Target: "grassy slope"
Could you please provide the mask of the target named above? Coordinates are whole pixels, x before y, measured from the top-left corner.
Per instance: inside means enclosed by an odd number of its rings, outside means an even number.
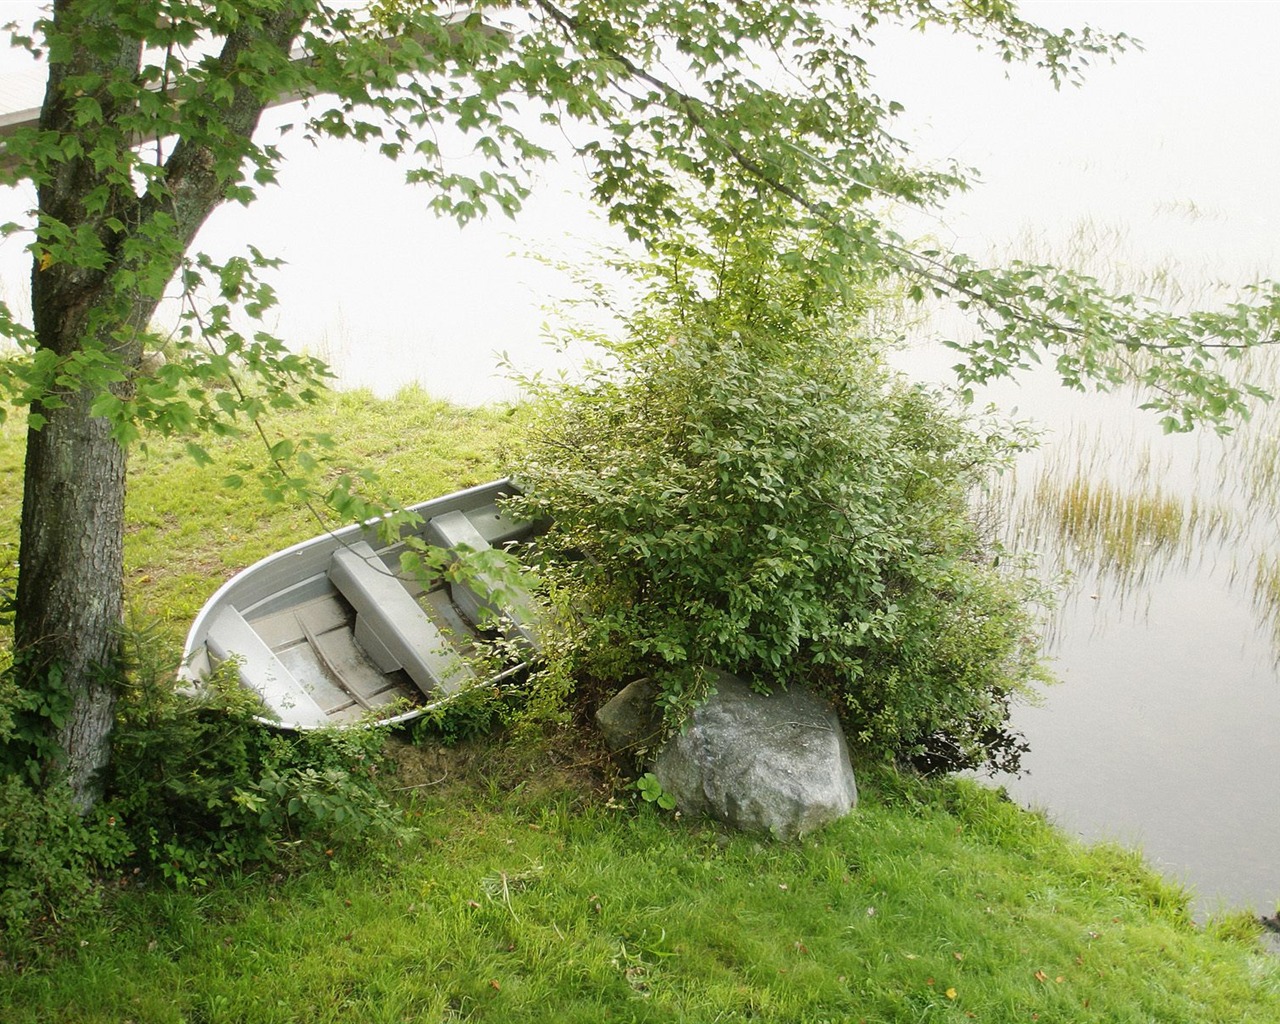
[[[1260,955],[1243,928],[1194,929],[1177,892],[1154,877],[1135,856],[1107,848],[1084,850],[1032,816],[967,783],[927,785],[885,774],[866,783],[859,813],[817,837],[790,846],[733,835],[606,799],[582,772],[559,769],[567,754],[548,747],[488,747],[463,758],[406,747],[400,783],[416,836],[403,848],[339,855],[324,869],[283,878],[265,872],[194,893],[125,886],[70,959],[21,974],[0,973],[0,1021],[70,1022],[579,1021],[805,1021],[1280,1022],[1280,961]],[[134,604],[161,614],[173,639],[223,576],[263,553],[317,531],[305,515],[265,509],[251,491],[218,492],[225,466],[198,471],[161,448],[134,467],[128,561]],[[392,403],[339,395],[320,413],[343,425],[340,444],[403,483],[409,500],[492,477],[513,421],[498,413],[460,413],[411,392]],[[14,473],[17,431],[7,427],[0,445],[0,472]]]

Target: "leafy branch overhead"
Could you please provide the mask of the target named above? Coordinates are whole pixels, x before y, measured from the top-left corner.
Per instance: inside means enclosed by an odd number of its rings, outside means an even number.
[[[309,101],[297,131],[374,142],[387,157],[403,160],[436,209],[463,222],[496,210],[513,215],[529,193],[535,165],[554,154],[544,122],[580,136],[569,144],[591,175],[594,196],[631,236],[651,242],[684,229],[679,205],[692,194],[715,196],[709,216],[765,227],[799,223],[822,242],[801,254],[834,281],[900,275],[912,296],[946,295],[974,314],[985,333],[964,349],[961,380],[978,383],[1050,357],[1067,385],[1110,387],[1129,379],[1145,385],[1169,429],[1224,424],[1263,393],[1216,370],[1216,357],[1272,335],[1280,297],[1269,285],[1227,311],[1175,318],[1130,295],[1111,295],[1085,276],[1030,264],[985,269],[956,254],[912,249],[877,212],[896,204],[930,206],[968,184],[970,171],[918,168],[891,130],[901,106],[876,95],[873,72],[875,28],[883,21],[966,33],[1005,62],[1034,62],[1057,84],[1078,84],[1090,61],[1120,52],[1133,41],[1084,29],[1052,32],[1022,19],[1011,4],[910,2],[717,4],[596,2],[560,5],[546,0],[468,9],[392,0],[366,10],[338,9],[307,0],[205,5],[154,1],[64,3],[24,43],[50,59],[52,89],[39,126],[8,138],[4,155],[9,180],[31,177],[43,196],[32,243],[44,279],[75,278],[86,315],[64,326],[65,342],[37,361],[31,335],[6,313],[0,329],[26,345],[28,354],[2,371],[10,399],[23,404],[81,382],[109,398],[98,405],[126,441],[141,427],[188,431],[255,415],[256,405],[211,394],[233,362],[266,382],[269,394],[302,393],[323,377],[321,366],[289,356],[265,334],[240,335],[224,313],[238,301],[259,314],[275,301],[270,289],[242,272],[270,262],[259,254],[227,264],[191,258],[178,281],[185,294],[212,285],[214,313],[200,320],[192,310],[178,339],[183,368],[152,379],[134,372],[132,350],[206,216],[220,200],[251,203],[261,186],[274,182],[283,154],[277,144],[252,137],[264,106],[297,96]],[[444,159],[443,131],[460,131],[480,159],[457,167]]]

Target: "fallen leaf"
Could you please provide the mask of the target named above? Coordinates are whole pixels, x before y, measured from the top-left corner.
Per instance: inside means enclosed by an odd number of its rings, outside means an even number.
[[[1047,976],[1045,972],[1041,970],[1037,970],[1034,974],[1036,980],[1042,983],[1047,981]]]
[[[501,987],[499,983],[496,979],[491,979],[489,982],[489,986],[496,991],[499,991]]]
[[[964,957],[964,954],[960,952],[953,952],[953,956],[955,960],[959,961],[963,961]]]

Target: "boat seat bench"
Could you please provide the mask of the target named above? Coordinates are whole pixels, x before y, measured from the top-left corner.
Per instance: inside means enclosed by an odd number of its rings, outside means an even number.
[[[316,728],[329,723],[326,712],[288,669],[234,606],[225,606],[210,624],[206,644],[211,656],[219,662],[235,657],[239,660],[239,673],[243,684],[260,693],[268,707],[287,711],[291,719],[280,723],[289,728]]]
[[[490,578],[483,573],[478,575],[479,590],[463,583],[450,583],[449,588],[453,601],[473,623],[482,628],[500,622],[504,624],[507,638],[522,645],[536,654],[540,649],[535,613],[528,595],[516,595],[513,603],[499,607],[487,598],[483,592],[497,589]],[[466,513],[455,511],[430,518],[424,534],[429,543],[450,550],[460,548],[481,551],[492,546]]]
[[[402,668],[425,694],[445,695],[452,694],[475,680],[475,674],[465,660],[368,544],[362,541],[334,551],[328,574],[329,579],[356,611],[355,638],[382,672],[389,672]]]

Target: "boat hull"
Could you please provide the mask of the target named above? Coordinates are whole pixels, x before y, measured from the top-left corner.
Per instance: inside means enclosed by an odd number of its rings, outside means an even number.
[[[489,608],[473,588],[441,579],[423,581],[398,571],[409,537],[440,545],[459,535],[467,547],[509,547],[528,539],[535,526],[505,517],[497,503],[516,491],[508,480],[499,480],[411,506],[420,522],[401,531],[400,541],[387,545],[378,536],[377,524],[357,524],[293,545],[246,568],[218,589],[196,618],[187,636],[180,678],[196,685],[221,663],[234,661],[241,684],[262,697],[265,721],[287,730],[374,724],[391,725],[415,719],[467,686],[498,682],[523,666],[478,657],[477,642],[503,631],[520,642],[510,646],[527,652],[536,646],[526,611]]]

